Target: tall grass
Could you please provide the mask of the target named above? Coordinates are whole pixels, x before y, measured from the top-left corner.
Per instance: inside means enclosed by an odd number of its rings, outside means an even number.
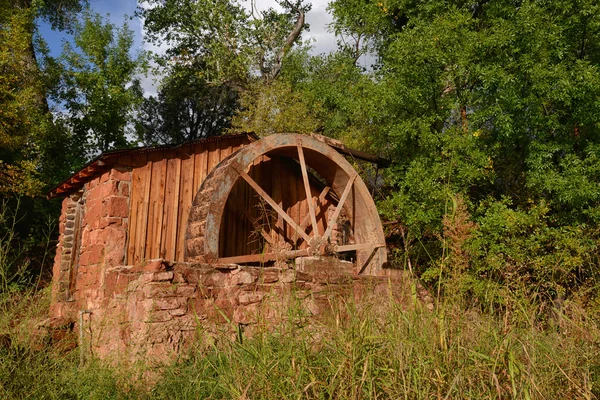
[[[15,325],[6,322],[15,316],[8,312],[1,317],[0,328],[15,335],[10,345],[0,348],[0,398],[55,398],[230,399],[349,399],[372,398],[403,399],[490,398],[547,399],[570,398],[592,399],[600,397],[600,327],[597,320],[575,304],[569,303],[547,323],[538,318],[525,318],[542,312],[534,303],[523,303],[522,314],[495,315],[462,306],[459,301],[445,301],[433,313],[418,306],[406,308],[384,298],[375,303],[346,303],[340,311],[325,319],[299,326],[297,317],[280,326],[254,330],[252,335],[243,335],[235,341],[221,338],[193,347],[170,365],[109,366],[96,361],[81,367],[76,352],[63,352],[59,346],[41,347],[23,333],[22,325],[42,316],[48,293],[15,302],[14,312],[22,316]],[[24,301],[29,307],[19,308]]]

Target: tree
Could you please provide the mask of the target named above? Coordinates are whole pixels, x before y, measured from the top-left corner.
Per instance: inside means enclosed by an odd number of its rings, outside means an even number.
[[[283,0],[279,2],[284,12],[279,12],[271,8],[258,13],[253,4],[250,13],[235,0],[216,0],[206,1],[184,0],[165,1],[151,1],[139,8],[138,13],[144,20],[148,41],[156,45],[169,44],[165,54],[156,58],[161,74],[167,77],[157,99],[151,99],[146,102],[142,113],[145,117],[140,126],[146,142],[162,142],[168,135],[170,141],[220,133],[230,125],[230,119],[237,109],[253,103],[250,99],[259,100],[261,90],[276,81],[292,47],[302,45],[301,32],[309,27],[305,22],[305,14],[312,8],[299,0],[293,1]],[[196,98],[191,91],[175,93],[172,89],[181,87],[183,77],[195,88]],[[155,119],[152,114],[161,116]]]
[[[387,217],[400,220],[417,241],[413,255],[427,277],[438,279],[441,275],[439,259],[445,255],[444,217],[453,211],[452,198],[462,197],[479,228],[473,235],[478,244],[471,253],[470,268],[475,282],[507,282],[514,276],[550,296],[553,290],[573,290],[593,284],[599,255],[595,246],[600,218],[599,166],[600,142],[599,121],[600,67],[597,49],[600,44],[599,8],[595,1],[555,2],[492,0],[486,1],[421,1],[390,0],[374,3],[357,1],[331,3],[338,32],[368,38],[370,49],[376,52],[377,68],[369,74],[372,81],[371,98],[356,97],[370,112],[362,120],[373,148],[386,154],[395,162],[386,177],[390,195],[381,205]],[[353,107],[340,110],[350,116]],[[419,252],[424,245],[428,252]]]
[[[5,196],[13,194],[26,195],[33,195],[38,193],[42,185],[36,170],[37,155],[34,148],[32,149],[43,135],[49,122],[47,114],[40,99],[45,99],[42,81],[38,70],[33,68],[26,62],[31,49],[33,33],[31,29],[34,12],[29,9],[12,9],[4,4],[0,13],[0,102],[2,111],[0,113],[0,193]]]
[[[147,144],[171,144],[213,136],[221,134],[223,130],[229,127],[230,119],[237,106],[237,94],[229,85],[217,84],[209,84],[196,72],[203,68],[174,66],[171,70],[169,75],[163,78],[157,97],[152,96],[144,100],[140,108],[137,118],[139,140]]]
[[[38,194],[47,183],[49,176],[45,174],[51,167],[45,162],[52,159],[47,152],[46,144],[60,135],[55,126],[47,101],[48,84],[38,61],[36,51],[43,50],[43,42],[36,39],[36,21],[47,20],[55,29],[67,29],[72,18],[88,3],[78,0],[33,2],[28,0],[9,1],[1,0],[0,5],[0,107],[2,111],[0,115],[0,191],[3,196],[24,195],[32,196]]]
[[[310,10],[311,5],[303,5],[301,0],[291,1],[283,0],[278,3],[285,10],[281,13],[271,9],[258,13],[253,8],[250,14],[235,0],[213,0],[207,1],[185,0],[172,0],[164,1],[152,0],[138,10],[138,14],[143,18],[148,42],[158,45],[168,42],[169,46],[161,62],[173,64],[202,66],[202,77],[209,83],[226,83],[241,89],[256,73],[267,83],[271,82],[280,72],[284,57],[292,46],[300,41],[302,31],[308,27],[305,22],[305,13]]]
[[[79,164],[94,154],[111,149],[128,147],[135,137],[133,122],[136,106],[142,101],[143,93],[138,75],[143,72],[144,62],[144,54],[132,57],[130,53],[133,42],[133,32],[125,25],[119,29],[102,19],[99,15],[85,12],[80,20],[74,26],[74,35],[75,49],[66,41],[62,55],[58,62],[60,70],[60,83],[53,96],[61,112],[61,119],[72,133],[72,144],[74,148],[74,155],[79,158]]]

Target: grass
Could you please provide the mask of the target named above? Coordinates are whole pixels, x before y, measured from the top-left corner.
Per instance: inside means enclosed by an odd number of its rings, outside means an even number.
[[[310,327],[290,323],[270,331],[258,331],[235,342],[223,338],[195,348],[170,365],[109,366],[96,361],[80,367],[78,351],[64,352],[58,346],[40,347],[32,333],[33,322],[44,317],[49,293],[28,294],[5,304],[0,319],[0,331],[10,334],[11,344],[0,349],[0,399],[126,399],[130,398],[151,399],[358,399],[363,398],[406,399],[489,398],[546,399],[569,398],[593,399],[600,397],[600,327],[597,320],[575,304],[567,302],[563,311],[549,323],[536,305],[524,302],[521,310],[510,315],[496,315],[461,306],[459,301],[446,300],[434,313],[420,307],[405,310],[397,304],[345,304],[341,312]]]

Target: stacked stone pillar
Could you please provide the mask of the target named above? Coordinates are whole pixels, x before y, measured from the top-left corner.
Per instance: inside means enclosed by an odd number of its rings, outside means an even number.
[[[113,168],[87,183],[81,192],[73,194],[64,200],[59,225],[60,236],[53,271],[53,296],[51,316],[64,318],[74,321],[78,310],[98,308],[103,281],[103,273],[106,268],[125,264],[129,210],[129,197],[131,181],[131,168],[115,166]]]

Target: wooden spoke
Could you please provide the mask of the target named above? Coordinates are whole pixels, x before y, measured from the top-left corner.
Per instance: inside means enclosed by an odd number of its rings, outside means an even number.
[[[334,247],[334,251],[337,252],[358,251],[361,250],[366,250],[374,248],[377,249],[385,246],[385,244],[362,243],[361,244],[339,245]]]
[[[298,138],[297,145],[300,164],[303,178],[306,195],[306,200],[308,205],[309,211],[310,220],[312,225],[313,231],[313,236],[319,236],[318,227],[314,208],[312,198],[312,194],[309,181],[303,150],[300,137]]]
[[[273,199],[251,178],[245,171],[241,170],[235,166],[233,167],[236,171],[257,193],[295,230],[307,243],[310,241],[310,238],[305,232]]]
[[[326,186],[321,193],[318,198],[318,203],[317,201],[313,202],[314,205],[321,204],[323,204],[325,198],[331,189],[329,186]],[[300,225],[300,227],[304,230],[306,229],[310,221],[310,217],[309,215],[305,215]]]
[[[342,195],[334,212],[334,213],[328,222],[327,228],[323,237],[326,241],[330,237],[332,230],[333,226],[337,221],[337,219],[350,192],[350,190],[357,176],[356,172],[351,175],[351,176],[347,183]]]
[[[281,259],[287,259],[291,258],[309,256],[308,250],[292,250],[288,251],[279,253],[272,253],[256,254],[237,256],[227,257],[223,257],[218,259],[218,263],[225,264],[238,264],[254,262],[263,262],[276,260]]]

